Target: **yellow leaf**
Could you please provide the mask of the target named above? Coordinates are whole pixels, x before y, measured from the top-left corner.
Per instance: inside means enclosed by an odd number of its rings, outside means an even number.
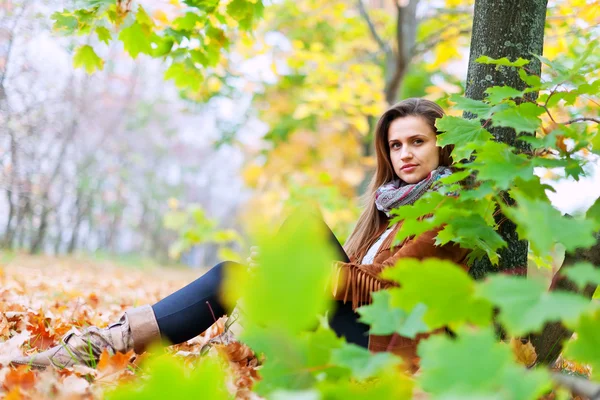
[[[313,113],[312,107],[311,107],[307,104],[303,103],[305,104],[300,104],[296,109],[293,114],[293,118],[298,120],[301,119],[305,118]]]
[[[355,127],[359,133],[363,135],[367,135],[369,132],[369,128],[367,120],[365,116],[359,115],[361,116],[352,117],[350,120],[351,125]]]
[[[276,75],[278,74],[277,68],[277,64],[275,59],[273,59],[270,66],[271,71]]]
[[[169,24],[169,20],[165,12],[161,10],[156,10],[153,14],[153,18],[157,21],[164,25],[165,25]]]
[[[256,164],[254,164],[245,168],[243,172],[243,176],[244,180],[248,186],[252,187],[256,187],[258,183],[260,177],[263,171],[263,167]]]
[[[460,57],[460,53],[458,51],[457,46],[450,45],[447,41],[436,47],[434,51],[435,55],[435,61],[431,64],[427,65],[429,70],[434,70],[438,68],[442,65],[448,63],[448,61],[454,58]]]
[[[535,362],[537,358],[537,355],[533,346],[528,340],[524,345],[521,340],[517,338],[511,338],[510,345],[514,355],[515,355],[517,362],[521,363],[527,367],[532,366]]]
[[[220,79],[214,77],[210,77],[207,81],[208,90],[211,92],[218,92],[222,87],[222,83]]]

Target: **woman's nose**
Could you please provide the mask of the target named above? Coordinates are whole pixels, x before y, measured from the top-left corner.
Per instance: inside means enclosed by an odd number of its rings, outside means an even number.
[[[400,154],[401,160],[409,159],[412,158],[412,151],[406,146],[401,149],[401,153]]]

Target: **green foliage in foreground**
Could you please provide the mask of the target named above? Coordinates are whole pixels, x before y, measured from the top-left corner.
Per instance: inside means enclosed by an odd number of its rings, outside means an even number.
[[[437,128],[444,132],[439,137],[439,145],[455,144],[454,160],[470,160],[456,164],[459,172],[442,180],[438,192],[427,193],[412,206],[398,208],[392,223],[405,220],[397,238],[398,241],[436,227],[443,227],[437,238],[438,245],[452,241],[472,250],[470,261],[486,255],[495,265],[500,260],[496,251],[507,245],[496,232],[498,227],[493,217],[498,207],[516,225],[519,237],[528,241],[530,246],[530,256],[539,265],[550,265],[548,257],[556,243],[561,243],[569,251],[592,246],[595,242],[594,234],[600,226],[600,215],[597,204],[586,215],[575,218],[564,216],[551,205],[547,192],[553,190],[551,186],[542,183],[539,171],[546,169],[557,178],[568,177],[578,180],[587,175],[586,165],[589,160],[600,155],[600,133],[598,129],[597,110],[590,116],[578,113],[588,111],[586,107],[577,108],[569,107],[579,101],[597,105],[600,63],[596,43],[590,43],[586,49],[574,59],[571,54],[558,62],[539,57],[546,67],[547,80],[527,73],[527,60],[505,61],[482,57],[479,61],[495,65],[499,68],[516,68],[522,80],[529,85],[524,91],[502,86],[489,88],[484,102],[455,95],[451,97],[457,107],[477,117],[470,119],[447,116],[437,121]],[[491,133],[486,129],[491,126],[513,128],[517,134],[517,143],[521,151],[506,143],[493,141]],[[501,196],[506,192],[516,203],[509,203]],[[459,181],[471,176],[472,181],[467,186]],[[530,93],[540,93],[536,100],[531,100]],[[444,193],[453,193],[459,196],[445,196]],[[542,124],[542,113],[548,121]]]
[[[257,238],[261,249],[261,265],[252,271],[231,273],[226,282],[229,299],[240,297],[246,318],[242,340],[265,357],[260,381],[254,389],[259,395],[274,399],[411,398],[415,391],[424,391],[433,399],[535,399],[552,388],[550,375],[543,364],[527,369],[516,361],[509,346],[496,338],[492,310],[498,310],[497,323],[508,336],[517,337],[540,332],[546,322],[560,322],[575,332],[578,338],[566,344],[565,355],[571,359],[593,366],[593,379],[600,380],[600,311],[597,304],[576,293],[556,291],[549,293],[544,286],[523,277],[495,276],[479,282],[472,280],[461,267],[445,261],[403,259],[383,273],[385,278],[399,285],[375,294],[373,304],[359,308],[362,321],[369,323],[373,334],[399,333],[409,337],[439,331],[419,341],[420,374],[411,377],[404,372],[401,359],[388,353],[372,353],[337,338],[321,317],[332,312],[328,282],[333,251],[326,246],[325,232],[307,216],[302,216],[275,235]],[[439,243],[456,242],[473,250],[472,257],[488,256],[497,262],[497,250],[505,245],[496,230],[493,214],[496,203],[518,225],[517,233],[531,243],[531,256],[541,262],[557,242],[571,250],[593,245],[593,234],[600,226],[597,203],[584,217],[566,218],[552,207],[545,192],[551,189],[533,174],[534,168],[550,167],[577,179],[585,174],[586,154],[600,154],[600,132],[585,123],[558,123],[544,136],[527,135],[540,127],[540,107],[550,114],[553,106],[563,106],[560,93],[587,93],[597,82],[587,78],[600,69],[600,56],[591,47],[568,67],[553,63],[549,81],[527,75],[525,60],[480,60],[504,68],[517,68],[531,88],[521,91],[498,88],[488,91],[488,100],[481,102],[454,97],[457,105],[496,126],[516,127],[519,139],[532,145],[532,152],[518,153],[507,144],[492,142],[478,119],[443,118],[438,125],[446,131],[440,141],[459,145],[458,157],[474,157],[471,163],[459,164],[461,171],[443,181],[438,191],[429,193],[412,206],[399,208],[396,218],[405,220],[402,238],[444,225],[437,239]],[[169,386],[171,398],[221,398],[225,392],[226,369],[210,358],[204,358],[193,375],[198,380],[191,384],[189,373],[157,363],[150,370],[150,378],[140,389],[118,388],[113,398],[132,398],[142,392],[152,396]],[[580,287],[600,282],[596,269],[584,263],[564,273]],[[497,193],[508,189],[516,204],[506,205]],[[467,189],[458,184],[459,180],[475,175],[475,185]],[[526,92],[542,91],[536,103],[525,98]],[[441,328],[451,328],[454,337],[440,332]]]
[[[493,307],[499,310],[499,322],[509,335],[518,336],[540,331],[545,322],[563,320],[577,333],[578,339],[568,345],[566,352],[572,358],[600,368],[597,333],[600,323],[598,306],[578,294],[562,292],[547,293],[541,285],[521,277],[496,276],[484,281],[473,281],[461,267],[445,261],[404,259],[385,271],[385,277],[402,286],[378,292],[372,305],[360,307],[361,320],[371,323],[373,333],[385,334],[399,331],[408,336],[432,331],[442,326],[453,327],[455,338],[438,333],[421,340],[418,350],[421,361],[421,374],[412,378],[403,371],[401,359],[389,353],[372,353],[338,337],[318,315],[327,312],[330,294],[326,291],[330,250],[323,239],[324,232],[306,218],[305,223],[260,241],[265,245],[265,257],[256,269],[242,276],[230,274],[228,286],[230,292],[241,288],[245,330],[241,339],[266,358],[255,391],[266,398],[290,398],[303,394],[315,399],[360,398],[411,398],[415,389],[426,391],[435,399],[469,397],[503,399],[534,399],[551,389],[552,382],[544,366],[528,369],[516,362],[509,346],[495,338],[491,314]],[[119,388],[108,398],[160,398],[166,394],[180,398],[234,398],[227,393],[225,383],[231,373],[225,363],[208,356],[201,359],[195,369],[187,370],[172,359],[161,357],[148,366],[149,379],[141,385]],[[582,285],[595,282],[597,277],[586,269],[578,268],[569,272],[569,277]],[[431,274],[437,269],[440,274],[434,279]]]

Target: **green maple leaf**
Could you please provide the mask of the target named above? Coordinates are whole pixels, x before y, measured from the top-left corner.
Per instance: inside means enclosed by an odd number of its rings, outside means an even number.
[[[458,108],[476,115],[481,119],[487,119],[491,115],[492,109],[491,105],[478,100],[471,99],[457,94],[453,94],[455,95],[450,96],[450,100],[456,103]]]
[[[600,126],[598,129],[598,132],[594,135],[590,141],[591,147],[591,151],[595,153],[596,154],[600,154]]]
[[[227,13],[238,22],[241,28],[245,30],[249,30],[251,29],[256,18],[261,16],[264,8],[261,0],[254,2],[247,0],[232,0],[227,7]]]
[[[435,259],[427,259],[423,261],[412,259],[401,259],[395,267],[385,269],[382,274],[383,278],[399,283],[401,287],[388,289],[391,296],[391,305],[409,312],[421,302],[427,307],[423,320],[431,330],[446,326],[456,327],[466,323],[481,325],[489,323],[492,311],[491,304],[486,300],[475,297],[475,283],[462,268],[448,261]]]
[[[327,290],[331,269],[331,261],[336,258],[335,251],[327,241],[326,231],[319,220],[308,213],[297,212],[287,220],[276,236],[266,235],[257,239],[261,252],[261,261],[259,266],[253,269],[251,274],[244,273],[244,269],[232,269],[230,274],[226,274],[226,283],[225,296],[234,300],[239,296],[243,300],[244,310],[250,320],[265,327],[275,327],[280,331],[301,332],[314,326],[318,315],[325,314],[332,302]]]
[[[183,16],[179,17],[173,21],[173,25],[176,29],[180,30],[193,31],[198,23],[200,25],[205,22],[206,18],[196,13],[192,12],[188,12]]]
[[[509,347],[497,341],[491,328],[477,331],[462,329],[457,332],[457,340],[440,335],[435,335],[421,342],[418,348],[418,354],[421,358],[421,373],[417,380],[425,391],[437,398],[459,399],[466,398],[494,398],[518,400],[534,400],[552,387],[548,373],[542,369],[529,371],[515,362]]]
[[[129,53],[132,58],[136,58],[141,53],[152,55],[152,49],[149,29],[136,21],[128,27],[122,30],[118,38],[123,42],[125,50]]]
[[[100,41],[106,43],[104,44],[109,44],[109,43],[111,39],[111,34],[109,30],[105,27],[99,26],[95,28],[95,31]]]
[[[487,99],[490,103],[495,104],[499,103],[506,99],[522,97],[524,91],[513,88],[509,86],[494,86],[486,89],[485,93],[488,94]]]
[[[164,76],[166,80],[173,79],[177,88],[183,89],[198,90],[203,80],[203,76],[199,70],[196,67],[185,62],[173,62],[165,72]]]
[[[346,379],[334,381],[321,380],[317,384],[318,392],[313,400],[321,399],[325,400],[347,400],[345,399],[360,400],[389,399],[402,400],[409,400],[413,399],[413,380],[404,374],[400,374],[392,368],[380,372],[375,379],[364,381],[358,381],[354,379]],[[291,397],[286,400],[311,400],[314,398],[300,397]]]
[[[104,61],[97,55],[92,47],[88,45],[84,45],[77,48],[74,55],[74,65],[76,68],[83,67],[87,73],[90,74],[97,70],[102,70],[104,65]]]
[[[594,222],[596,229],[600,228],[600,198],[599,198],[597,199],[596,199],[592,206],[587,210],[586,215],[586,220],[590,220]]]
[[[590,302],[582,296],[566,292],[548,292],[545,283],[515,276],[497,275],[489,278],[485,282],[478,284],[478,294],[500,308],[499,320],[511,335],[521,336],[527,333],[540,331],[546,322],[550,322],[563,320],[568,321],[575,320],[590,307]]]
[[[530,61],[522,58],[518,58],[514,61],[510,61],[507,57],[503,57],[499,59],[495,59],[484,55],[474,60],[479,63],[486,64],[491,64],[499,66],[521,67],[528,64]]]
[[[78,19],[74,16],[67,12],[56,12],[51,15],[51,18],[54,20],[53,29],[67,33],[72,33],[78,28],[79,24]]]
[[[194,7],[207,13],[213,13],[216,9],[218,5],[220,0],[184,0],[183,2],[187,5],[191,7]]]
[[[517,232],[520,238],[528,240],[530,247],[535,254],[542,255],[550,253],[555,243],[562,243],[568,252],[578,248],[586,248],[595,244],[594,231],[595,225],[593,221],[582,219],[569,218],[565,217],[546,200],[534,199],[529,198],[516,188],[509,192],[516,203],[515,207],[501,206],[504,212],[517,226]]]
[[[264,355],[267,361],[261,368],[260,374],[262,379],[257,383],[256,390],[258,394],[265,395],[275,390],[287,389],[292,390],[301,390],[313,387],[317,380],[317,375],[321,374],[333,379],[343,377],[347,378],[350,373],[346,367],[334,366],[327,368],[322,368],[330,363],[333,351],[344,346],[344,340],[336,336],[334,332],[321,326],[315,332],[306,332],[298,336],[290,335],[286,332],[271,328],[267,329],[261,328],[251,324],[245,324],[243,333],[240,339],[257,353]]]
[[[600,380],[600,311],[596,311],[593,315],[583,315],[577,323],[569,325],[576,333],[576,338],[573,338],[568,341],[564,350],[564,356],[569,359],[575,360],[582,363],[591,365],[592,369],[592,380]]]
[[[478,149],[477,157],[470,167],[478,171],[477,178],[482,181],[490,180],[494,182],[497,189],[502,190],[506,190],[513,186],[513,182],[516,178],[527,179],[533,176],[534,166],[526,156],[514,154],[513,149],[506,144],[492,141],[488,141],[483,146]]]
[[[560,270],[560,274],[565,276],[572,281],[582,290],[589,284],[600,285],[600,269],[595,268],[593,264],[586,262],[581,262],[572,266],[564,267]]]
[[[142,25],[146,25],[149,29],[155,25],[153,20],[152,19],[141,5],[139,5],[138,8],[136,15],[136,21]]]
[[[539,76],[535,75],[530,75],[523,69],[519,69],[518,73],[522,81],[523,80],[530,88],[531,89],[538,89],[540,88],[542,84],[541,79]]]
[[[367,349],[354,344],[346,344],[340,348],[332,351],[331,362],[335,365],[349,369],[354,377],[361,380],[376,376],[382,371],[400,363],[401,359],[393,354],[385,352],[373,353]]]
[[[555,193],[556,191],[553,187],[547,184],[542,184],[540,178],[534,175],[526,179],[522,179],[518,177],[514,179],[514,186],[518,188],[519,191],[529,198],[533,199],[537,199],[541,200],[548,201],[547,191]]]
[[[466,249],[478,249],[484,252],[490,259],[493,264],[497,264],[499,260],[496,251],[500,248],[506,246],[506,243],[493,227],[489,225],[481,215],[477,214],[470,214],[472,215],[458,216],[451,220],[438,234],[436,238],[436,244],[442,245],[451,242],[455,243]]]
[[[541,124],[541,120],[538,116],[545,112],[542,107],[532,103],[523,103],[516,106],[495,113],[492,117],[492,121],[495,126],[509,127],[515,129],[516,133],[523,132],[533,133],[538,129]]]
[[[152,52],[153,57],[161,57],[166,55],[170,52],[173,47],[174,42],[172,38],[168,36],[166,37],[162,37],[156,36],[154,41],[155,47]]]
[[[370,325],[370,334],[379,335],[389,335],[397,333],[404,337],[413,338],[418,334],[427,332],[429,329],[422,319],[427,308],[422,304],[417,304],[410,313],[398,308],[391,307],[390,302],[391,296],[387,290],[382,290],[371,294],[372,298],[372,304],[358,308],[357,312],[361,315],[360,321]]]
[[[472,145],[480,145],[494,137],[484,128],[480,124],[477,120],[469,120],[452,116],[445,116],[437,121],[436,126],[438,130],[445,132],[437,136],[438,146],[444,146],[450,144],[455,145],[452,155],[456,161],[469,158],[474,149]]]
[[[170,398],[185,399],[197,398],[199,392],[208,399],[220,399],[224,400],[232,398],[227,389],[226,381],[227,375],[226,368],[222,360],[212,357],[202,357],[191,370],[184,365],[183,361],[171,356],[153,357],[143,365],[146,377],[142,386],[139,381],[119,386],[115,389],[105,394],[106,399],[113,400],[141,400]]]

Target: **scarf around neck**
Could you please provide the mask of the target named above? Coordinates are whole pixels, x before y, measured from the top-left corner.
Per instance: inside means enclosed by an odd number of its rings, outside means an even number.
[[[400,206],[413,204],[417,200],[438,180],[451,175],[452,171],[448,167],[440,166],[429,173],[428,176],[419,182],[412,184],[408,184],[399,179],[395,179],[379,187],[376,191],[376,198],[375,202],[377,209],[383,212],[390,218],[390,211]]]

